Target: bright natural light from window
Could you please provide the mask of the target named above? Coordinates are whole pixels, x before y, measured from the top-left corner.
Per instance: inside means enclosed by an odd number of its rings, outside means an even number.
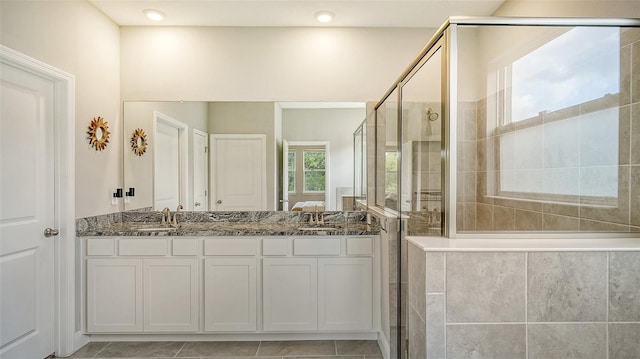
[[[577,27],[549,39],[547,43],[537,48],[505,68],[505,88],[511,88],[511,99],[505,98],[507,116],[499,135],[499,196],[562,202],[613,205],[618,196],[618,188],[620,121],[619,97],[620,89],[620,33],[618,28]]]
[[[541,111],[553,111],[569,107],[602,97],[607,94],[617,94],[620,88],[620,37],[619,28],[575,27],[512,63],[511,71],[511,122],[521,121],[538,115]]]

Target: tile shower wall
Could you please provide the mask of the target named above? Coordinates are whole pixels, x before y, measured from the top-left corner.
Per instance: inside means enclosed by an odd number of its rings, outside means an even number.
[[[427,252],[409,243],[409,359],[471,358],[476,359],[550,359],[554,358],[577,359],[617,359],[640,358],[640,252]]]
[[[622,29],[620,41],[620,92],[572,108],[541,114],[543,123],[547,124],[573,116],[589,114],[599,109],[618,108],[618,193],[616,205],[571,204],[549,201],[517,200],[496,196],[500,174],[500,132],[495,125],[497,121],[497,96],[481,99],[476,102],[458,102],[457,143],[458,152],[457,165],[457,215],[456,226],[458,231],[593,231],[640,232],[640,29]],[[512,144],[514,153],[521,146],[527,154],[540,159],[545,156],[542,139],[535,143],[524,145]],[[540,131],[542,126],[529,128]],[[560,141],[570,140],[563,137]]]

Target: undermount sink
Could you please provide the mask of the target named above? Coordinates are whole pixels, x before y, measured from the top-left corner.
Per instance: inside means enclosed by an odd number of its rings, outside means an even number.
[[[297,229],[301,231],[323,231],[332,230],[336,230],[339,228],[333,227],[301,227]]]
[[[171,225],[172,226],[154,225],[147,225],[143,226],[137,226],[134,231],[169,231],[176,230],[176,227]]]

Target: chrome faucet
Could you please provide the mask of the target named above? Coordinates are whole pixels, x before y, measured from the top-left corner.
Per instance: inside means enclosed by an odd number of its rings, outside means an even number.
[[[177,220],[177,216],[183,208],[184,207],[180,204],[178,204],[178,205],[175,212],[173,216],[173,222],[172,220],[173,225],[177,225],[178,224]]]
[[[165,207],[162,211],[162,215],[163,215],[161,224],[170,224],[172,220],[172,218],[171,213],[169,208]]]

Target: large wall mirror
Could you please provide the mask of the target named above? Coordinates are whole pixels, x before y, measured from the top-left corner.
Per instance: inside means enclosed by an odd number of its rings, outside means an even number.
[[[165,206],[173,210],[180,204],[188,211],[290,210],[298,203],[308,201],[322,201],[326,210],[352,210],[343,206],[354,195],[354,131],[365,117],[365,103],[223,102],[203,102],[178,101],[174,102],[124,102],[124,166],[125,210],[162,210]],[[146,151],[141,155],[132,149],[131,140],[141,129],[146,133]]]

